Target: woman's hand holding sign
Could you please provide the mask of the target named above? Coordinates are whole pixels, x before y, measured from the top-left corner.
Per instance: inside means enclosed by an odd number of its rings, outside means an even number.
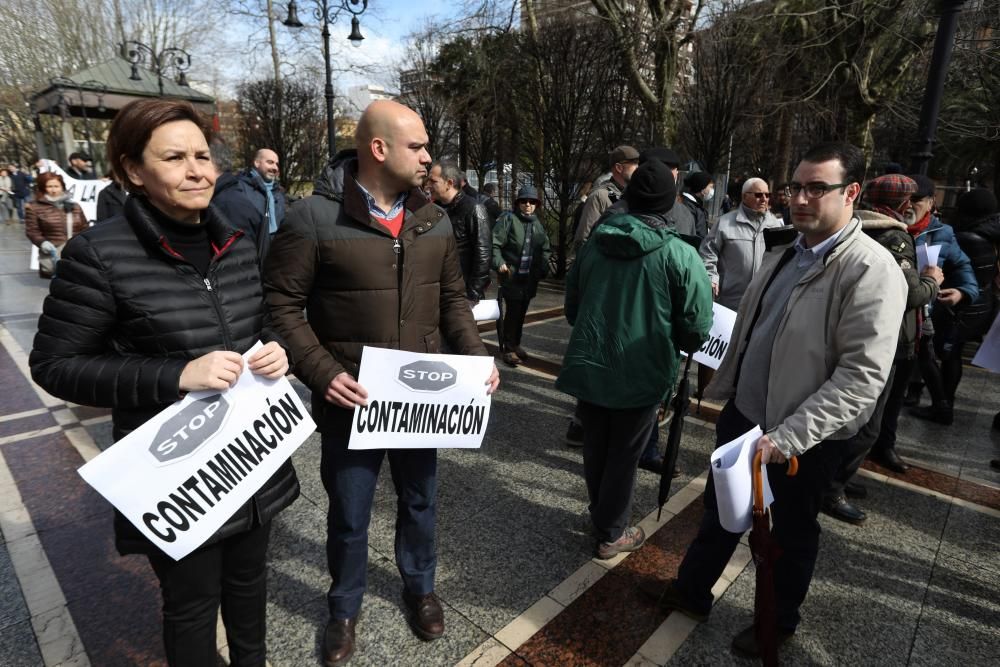
[[[188,392],[204,390],[224,390],[236,383],[242,371],[243,359],[239,353],[230,351],[214,351],[190,361],[184,368],[180,376],[179,389],[183,392]]]
[[[274,381],[285,375],[289,367],[286,351],[276,342],[272,342],[266,344],[253,356],[248,361],[248,368],[255,374]]]

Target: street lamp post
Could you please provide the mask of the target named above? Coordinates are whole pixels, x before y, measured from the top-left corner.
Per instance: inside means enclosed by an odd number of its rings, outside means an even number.
[[[332,72],[329,40],[330,36],[329,25],[331,21],[331,7],[328,0],[314,0],[315,4],[313,11],[314,18],[322,23],[323,50],[325,69],[325,95],[328,139],[328,151],[331,161],[336,153],[336,130],[334,118],[334,91],[332,81]],[[360,31],[360,23],[358,18],[367,8],[369,0],[334,0],[333,10],[342,9],[352,14],[352,30],[348,38],[354,47],[359,47],[364,38]],[[299,28],[303,26],[297,15],[297,5],[296,0],[291,0],[288,4],[288,15],[283,24],[291,28]]]
[[[61,101],[63,99],[62,92],[64,88],[75,88],[78,94],[81,112],[84,123],[84,132],[90,157],[94,160],[95,156],[84,97],[84,88],[94,91],[98,99],[98,108],[99,112],[103,111],[103,99],[108,90],[106,85],[93,79],[80,83],[66,77],[55,77],[50,81],[59,93]]]
[[[191,55],[181,48],[169,47],[162,50],[157,54],[152,47],[140,42],[130,40],[121,44],[121,54],[132,64],[130,80],[141,81],[137,65],[142,64],[148,66],[157,76],[160,97],[164,97],[163,80],[163,75],[171,70],[177,72],[176,84],[188,87],[185,73],[191,66]]]
[[[939,111],[949,64],[954,44],[958,18],[966,0],[946,0],[943,4],[930,65],[927,84],[921,110],[916,148],[912,156],[911,172],[926,175],[929,163],[932,157]]]

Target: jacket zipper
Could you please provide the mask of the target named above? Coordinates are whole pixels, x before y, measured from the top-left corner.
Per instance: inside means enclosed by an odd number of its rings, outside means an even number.
[[[218,297],[218,293],[213,287],[209,277],[205,276],[203,280],[217,315],[220,326],[223,336],[223,342],[226,350],[233,350],[234,348],[227,323],[223,313]]]
[[[392,250],[396,256],[397,276],[397,320],[398,342],[398,349],[402,349],[402,302],[403,298],[402,291],[403,261],[403,248],[398,237],[395,237]]]

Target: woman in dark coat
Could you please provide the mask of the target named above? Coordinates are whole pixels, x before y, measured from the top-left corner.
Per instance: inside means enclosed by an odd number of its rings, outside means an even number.
[[[520,345],[524,321],[530,301],[536,294],[538,282],[547,275],[551,248],[547,233],[535,213],[540,203],[535,187],[526,186],[519,189],[513,212],[504,213],[495,224],[493,232],[492,264],[498,275],[500,286],[501,317],[497,321],[498,335],[503,362],[515,367],[528,356]]]
[[[88,221],[80,206],[72,200],[66,191],[64,182],[61,176],[55,173],[48,172],[40,174],[36,181],[36,199],[25,206],[25,232],[30,241],[39,248],[40,276],[44,278],[51,278],[63,247],[71,237],[83,232],[88,226]]]
[[[41,318],[29,362],[35,382],[57,397],[77,403],[112,408],[115,440],[120,439],[190,391],[229,389],[244,370],[275,380],[289,368],[285,350],[266,328],[256,248],[209,206],[217,174],[210,160],[205,123],[188,102],[153,98],[128,104],[118,113],[109,133],[108,150],[116,179],[131,192],[122,214],[89,229],[67,244]],[[296,499],[299,489],[293,468],[287,461],[206,543],[177,562],[162,552],[116,511],[115,530],[119,553],[145,553],[161,584],[166,658],[170,665],[216,666],[216,617],[221,603],[232,665],[265,665],[266,553],[272,517]],[[267,343],[244,365],[242,355],[259,339]]]

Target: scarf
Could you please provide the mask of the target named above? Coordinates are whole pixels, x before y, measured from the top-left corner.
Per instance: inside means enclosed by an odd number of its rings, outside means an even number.
[[[533,252],[532,251],[532,238],[534,222],[537,218],[534,216],[525,216],[517,211],[516,216],[524,223],[525,231],[525,237],[521,252],[519,265],[517,271],[517,275],[526,275],[530,273],[531,264]]]
[[[924,232],[928,228],[931,218],[931,213],[929,210],[922,219],[906,227],[911,236],[915,237]]]
[[[268,233],[274,235],[278,229],[275,210],[275,202],[273,194],[273,190],[276,184],[276,181],[268,181],[262,178],[259,173],[253,170],[254,178],[263,185],[267,200],[267,205],[266,212],[268,216]]]

